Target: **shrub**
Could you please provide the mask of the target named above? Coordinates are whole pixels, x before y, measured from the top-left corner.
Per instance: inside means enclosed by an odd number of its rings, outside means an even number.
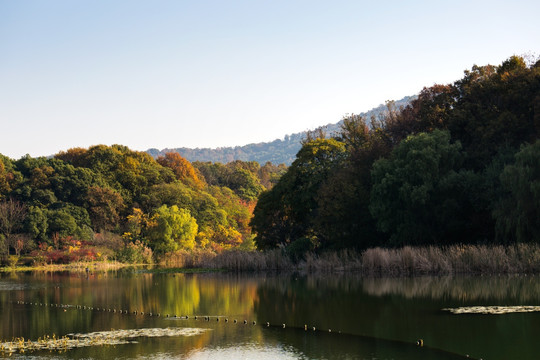
[[[153,262],[152,257],[152,250],[137,240],[135,243],[130,242],[122,249],[117,252],[116,255],[117,260],[127,263],[138,264],[145,263],[149,264]]]
[[[317,239],[310,237],[301,237],[290,244],[286,247],[286,251],[289,256],[293,262],[297,262],[301,260],[305,260],[306,254],[315,250],[317,246]]]

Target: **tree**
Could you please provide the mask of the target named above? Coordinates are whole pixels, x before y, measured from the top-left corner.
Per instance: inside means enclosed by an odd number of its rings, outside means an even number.
[[[25,221],[24,228],[25,232],[29,234],[32,238],[38,240],[45,241],[47,240],[48,220],[46,210],[44,210],[39,207],[34,206],[30,206],[28,210],[28,214]]]
[[[59,159],[76,167],[89,167],[87,162],[88,150],[83,148],[71,148],[66,151],[62,151],[55,155],[55,158]]]
[[[340,167],[346,156],[345,144],[335,139],[318,139],[305,142],[298,153],[297,158],[278,182],[270,191],[262,193],[256,206],[251,224],[257,235],[255,240],[259,248],[270,248],[275,247],[279,244],[288,244],[297,239],[308,236],[312,236],[316,225],[315,220],[318,215],[317,193],[322,185],[336,169]]]
[[[220,225],[214,230],[211,237],[212,241],[217,244],[223,248],[230,248],[238,245],[242,243],[242,235],[238,231],[231,227],[227,227]]]
[[[494,210],[494,215],[496,222],[497,236],[501,242],[535,242],[540,243],[540,140],[537,140],[534,144],[524,145],[521,149],[515,156],[515,163],[505,167],[500,177],[503,189],[506,193]]]
[[[144,233],[149,226],[150,222],[149,216],[142,211],[141,209],[137,208],[133,208],[131,214],[127,216],[127,220],[125,224],[125,230],[122,236],[125,239],[133,242],[143,240],[144,238]]]
[[[10,200],[0,202],[0,234],[2,234],[7,238],[21,227],[25,218],[27,214],[27,207],[22,203],[12,199],[8,199]]]
[[[21,251],[31,249],[34,245],[33,241],[29,238],[27,234],[19,234],[17,235],[12,237],[10,243],[11,241],[11,246],[15,251],[16,256],[19,257],[21,253]]]
[[[203,184],[191,163],[184,158],[177,152],[169,152],[162,156],[157,159],[158,163],[163,166],[171,169],[175,175],[177,180],[190,184],[198,188],[202,188]]]
[[[76,236],[79,229],[76,219],[73,217],[67,209],[61,209],[49,210],[47,213],[48,223],[47,227],[48,229],[48,233],[50,237],[57,236],[59,240],[65,238],[69,236]]]
[[[281,176],[286,172],[287,168],[284,164],[274,165],[270,162],[266,162],[263,166],[260,167],[257,173],[260,180],[262,186],[266,189],[271,189],[278,181]]]
[[[316,233],[320,240],[321,247],[362,249],[384,243],[385,235],[378,231],[374,220],[369,211],[371,184],[370,172],[374,161],[384,156],[389,152],[389,148],[379,128],[370,129],[364,117],[355,115],[344,118],[338,138],[345,144],[347,156],[335,171],[331,173],[321,186],[317,194],[318,214],[315,223]]]
[[[4,161],[2,157],[0,157],[0,198],[1,200],[3,195],[8,193],[11,189],[9,183],[6,168]]]
[[[0,200],[4,200],[19,184],[22,180],[22,174],[14,169],[14,166],[12,160],[0,154]]]
[[[522,143],[526,142],[533,143],[540,134],[540,128],[534,118],[538,116],[537,102],[539,98],[540,88],[540,69],[534,66],[528,67],[521,57],[512,56],[499,66],[474,66],[471,71],[466,71],[464,78],[454,83],[457,90],[457,101],[450,113],[447,124],[453,138],[460,141],[468,155],[468,166],[479,170],[496,155],[501,147],[513,147],[517,151]]]
[[[158,253],[172,252],[181,249],[185,249],[189,250],[194,248],[195,242],[195,237],[197,234],[198,226],[196,221],[186,209],[181,209],[174,205],[170,207],[164,205],[156,210],[152,218],[154,225],[150,227],[148,237],[150,241],[150,246]]]
[[[256,201],[257,198],[263,190],[263,187],[260,183],[260,181],[254,173],[242,168],[237,168],[232,172],[228,187],[240,196],[243,200],[250,201]]]
[[[437,130],[430,133],[422,133],[407,138],[394,149],[388,159],[380,159],[374,163],[372,172],[373,184],[371,195],[370,211],[381,231],[390,234],[392,245],[445,244],[451,242],[462,241],[467,232],[467,218],[472,208],[468,196],[478,190],[477,177],[471,172],[461,170],[464,157],[459,143],[451,143],[449,132]]]
[[[88,210],[94,229],[99,230],[111,231],[117,227],[118,227],[121,216],[121,213],[125,207],[122,197],[114,190],[109,188],[95,187],[89,187],[87,196],[88,206]]]

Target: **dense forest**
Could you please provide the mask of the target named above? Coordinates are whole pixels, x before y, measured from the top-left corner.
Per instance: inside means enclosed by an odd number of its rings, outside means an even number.
[[[276,164],[284,164],[288,166],[295,160],[297,152],[300,150],[302,141],[308,136],[309,131],[287,135],[282,139],[277,139],[270,142],[266,142],[250,144],[243,146],[229,147],[225,147],[213,149],[207,148],[199,148],[193,149],[184,147],[180,148],[158,150],[153,148],[146,151],[155,158],[164,155],[169,152],[177,152],[183,157],[192,162],[198,161],[227,163],[238,160],[245,161],[255,161],[261,164],[269,162]],[[381,118],[387,115],[389,108],[385,105],[381,105],[359,115],[369,119],[374,118]],[[339,131],[344,119],[336,123],[328,124],[321,127],[324,132],[329,135],[337,134]],[[393,102],[393,106],[400,107],[406,105],[416,97],[407,97]]]
[[[343,119],[338,130],[330,133],[323,128],[305,134],[295,159],[290,166],[239,160],[225,163],[187,160],[176,152],[163,153],[157,157],[119,145],[69,149],[50,158],[25,156],[16,161],[0,154],[0,260],[3,266],[21,263],[67,263],[75,261],[112,260],[133,263],[150,262],[180,251],[202,250],[218,253],[228,249],[261,250],[281,247],[293,260],[301,258],[307,251],[322,252],[330,250],[423,245],[540,243],[540,60],[528,61],[514,55],[500,65],[475,66],[452,84],[430,86],[400,105],[389,101],[385,109],[369,117],[353,114]]]
[[[269,249],[284,243],[293,256],[309,250],[351,248],[360,250],[377,246],[476,244],[510,244],[518,242],[540,242],[540,61],[525,62],[521,57],[513,56],[498,66],[475,66],[455,83],[425,88],[409,105],[398,108],[389,103],[389,111],[383,119],[370,119],[353,115],[344,120],[340,133],[332,137],[316,134],[304,142],[296,159],[273,188],[261,194],[252,221],[258,248]]]
[[[2,262],[17,261],[20,255],[31,256],[26,260],[41,263],[63,263],[84,260],[118,260],[128,262],[151,262],[154,257],[179,250],[206,249],[217,251],[230,248],[254,249],[249,223],[254,205],[259,194],[274,184],[286,168],[268,163],[262,166],[254,162],[232,162],[227,164],[191,163],[176,153],[168,153],[156,160],[146,153],[134,151],[119,145],[108,146],[98,145],[88,149],[76,148],[57,154],[51,158],[26,156],[16,161],[0,155],[0,258]]]

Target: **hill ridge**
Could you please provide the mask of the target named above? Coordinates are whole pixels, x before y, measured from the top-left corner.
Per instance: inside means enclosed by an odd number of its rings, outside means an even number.
[[[228,163],[236,160],[249,161],[256,161],[261,164],[268,162],[275,164],[283,164],[290,165],[294,160],[301,146],[301,141],[306,137],[308,130],[305,131],[286,135],[281,139],[277,139],[267,142],[252,143],[240,146],[209,148],[189,148],[185,147],[171,148],[165,148],[161,150],[154,148],[148,149],[146,152],[155,158],[162,156],[168,152],[177,152],[183,157],[192,162],[196,161]],[[387,104],[382,104],[366,112],[358,114],[367,118],[383,116],[387,109]],[[336,123],[330,123],[320,127],[330,136],[338,132],[343,121],[342,119]],[[416,96],[408,96],[393,102],[397,108],[407,105]]]

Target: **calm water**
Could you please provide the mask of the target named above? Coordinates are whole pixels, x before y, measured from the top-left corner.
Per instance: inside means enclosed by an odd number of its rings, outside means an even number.
[[[496,359],[538,359],[540,352],[540,313],[523,313],[499,315],[454,315],[441,309],[467,306],[490,305],[540,305],[540,278],[527,276],[481,277],[362,278],[354,276],[249,275],[221,274],[166,274],[133,272],[80,274],[46,274],[40,273],[0,275],[0,339],[7,340],[17,337],[34,340],[47,335],[83,334],[121,329],[147,329],[150,334],[158,329],[169,328],[204,329],[201,334],[190,336],[181,335],[152,337],[144,335],[128,339],[129,343],[120,345],[93,346],[69,350],[64,353],[41,351],[14,356],[27,358],[112,359],[337,359],[463,359],[468,354],[471,358]],[[425,347],[415,346],[416,339],[423,339]],[[120,314],[118,310],[128,310],[129,314]]]

